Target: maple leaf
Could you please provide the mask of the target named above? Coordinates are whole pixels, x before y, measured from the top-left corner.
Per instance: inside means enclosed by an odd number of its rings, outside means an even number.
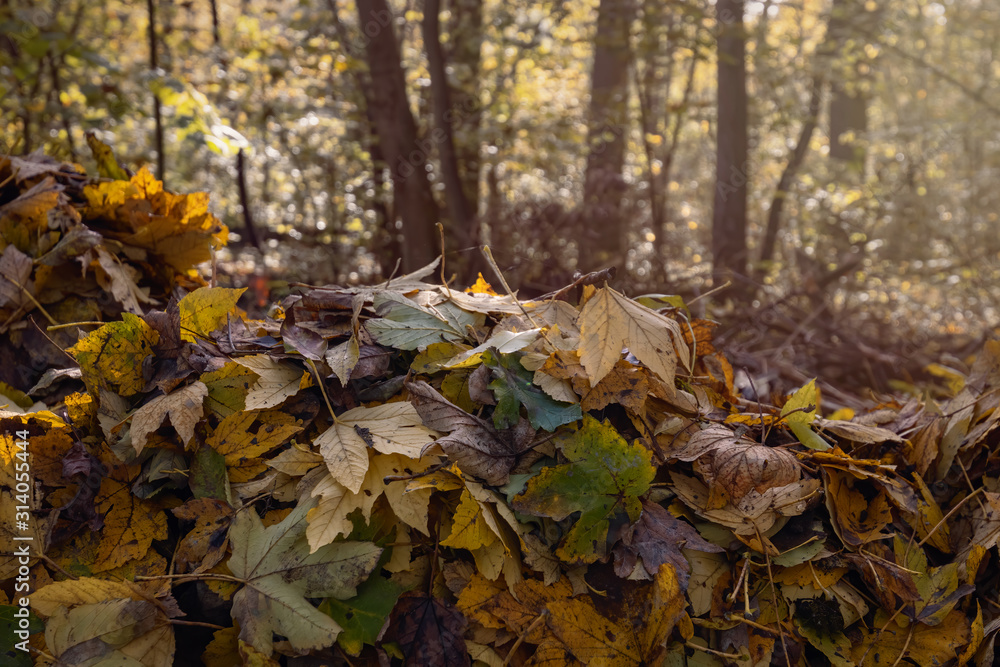
[[[0,308],[11,306],[18,307],[31,302],[27,295],[33,293],[35,287],[30,280],[32,269],[32,258],[12,244],[6,247],[0,257]]]
[[[210,569],[220,562],[225,555],[228,545],[228,530],[232,522],[234,511],[226,502],[210,498],[194,498],[171,511],[176,518],[188,521],[192,521],[196,524],[179,543],[175,557],[181,571],[186,571],[188,565],[197,571],[204,571]]]
[[[846,546],[856,548],[870,542],[884,539],[887,535],[881,531],[893,521],[892,510],[887,494],[882,490],[872,491],[869,484],[848,473],[835,469],[831,466],[824,466],[826,489],[826,501],[836,532]]]
[[[488,581],[480,574],[474,574],[459,595],[458,608],[471,618],[488,628],[504,628],[536,646],[531,665],[571,665],[601,664],[616,667],[636,667],[647,664],[656,664],[662,645],[682,615],[686,602],[672,567],[663,566],[651,584],[624,582],[611,594],[610,599],[597,602],[588,594],[573,596],[573,589],[565,577],[549,587],[536,580],[526,580],[510,590]]]
[[[139,270],[115,257],[102,247],[98,247],[96,250],[98,267],[102,270],[97,273],[97,282],[104,290],[109,292],[123,307],[128,312],[141,315],[144,311],[141,303],[150,304],[156,301],[149,296],[150,289],[146,287],[139,287],[137,283],[142,276]]]
[[[356,587],[367,578],[378,562],[382,549],[374,544],[361,542],[344,542],[328,545],[311,553],[305,537],[306,525],[305,518],[315,501],[301,503],[280,522],[266,528],[252,508],[237,514],[229,533],[232,555],[228,562],[229,570],[245,584],[233,597],[232,615],[242,628],[238,637],[266,655],[272,654],[273,633],[287,637],[293,648],[302,652],[330,646],[341,630],[339,624],[307,602],[306,597],[330,597],[348,599],[357,595]]]
[[[725,553],[724,549],[704,540],[693,526],[676,518],[659,504],[643,499],[641,516],[637,522],[629,527],[622,536],[622,542],[614,548],[615,574],[624,579],[635,577],[639,558],[643,566],[638,576],[652,580],[663,564],[670,564],[674,569],[682,591],[687,589],[690,566],[681,550],[688,549],[709,553]]]
[[[687,364],[688,351],[679,326],[675,321],[639,304],[610,288],[604,287],[597,290],[582,309],[579,320],[581,334],[579,351],[582,364],[589,374],[591,386],[595,386],[615,365],[621,357],[623,347],[627,346],[631,354],[659,375],[668,392],[672,392],[678,355]]]
[[[944,665],[959,658],[959,650],[968,643],[971,635],[970,623],[964,612],[956,610],[947,615],[940,625],[930,626],[916,623],[903,627],[881,609],[875,616],[874,626],[871,630],[860,629],[861,639],[853,643],[851,651],[852,664],[864,667],[888,667],[899,664],[905,658],[913,664],[922,665]]]
[[[521,366],[518,355],[501,355],[495,348],[483,352],[483,363],[493,371],[494,379],[488,387],[494,391],[498,401],[494,416],[494,423],[497,428],[507,428],[519,422],[519,407],[523,405],[528,415],[529,421],[534,428],[553,432],[560,426],[581,418],[581,407],[577,404],[560,404],[532,384],[532,374]]]
[[[166,615],[151,602],[122,598],[117,598],[61,610],[47,620],[45,634],[47,648],[60,660],[60,664],[99,664],[115,664],[133,667],[170,667],[173,663],[175,644],[173,629]],[[90,659],[85,663],[76,662],[79,655],[85,655]]]
[[[245,407],[250,410],[255,409],[275,407],[299,391],[303,377],[303,370],[289,363],[272,359],[264,354],[236,358],[236,363],[254,372],[259,377],[245,398]]]
[[[275,410],[270,411],[250,411],[234,413],[222,420],[205,441],[214,451],[224,457],[231,482],[245,482],[262,472],[266,467],[259,457],[281,445],[302,429],[302,424],[291,415]]]
[[[560,558],[570,563],[589,563],[605,557],[609,525],[621,515],[635,522],[642,512],[639,497],[647,491],[655,475],[651,462],[651,452],[640,444],[629,445],[606,420],[604,424],[585,414],[581,428],[556,442],[569,463],[545,468],[529,480],[526,489],[513,499],[512,506],[517,510],[537,516],[546,516],[560,521],[579,511],[580,517],[563,539],[557,553]]]
[[[395,607],[398,599],[405,588],[398,584],[381,576],[373,575],[360,585],[356,596],[346,600],[328,598],[320,605],[320,609],[332,617],[343,629],[337,638],[338,644],[349,654],[355,656],[360,655],[364,645],[374,645],[385,626],[386,620]]]
[[[127,397],[140,392],[145,384],[143,373],[143,362],[151,354],[158,337],[153,329],[139,317],[131,313],[123,313],[122,321],[105,324],[87,335],[68,350],[80,366],[84,381],[93,394],[103,388]]]

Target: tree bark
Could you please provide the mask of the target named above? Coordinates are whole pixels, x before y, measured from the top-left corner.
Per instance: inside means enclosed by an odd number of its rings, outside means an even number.
[[[867,60],[864,50],[864,42],[853,23],[866,15],[864,4],[851,0],[833,0],[829,22],[827,42],[835,57],[829,108],[830,157],[846,163],[852,172],[859,175],[863,173],[866,156],[863,140],[867,129],[867,96],[859,85],[866,76]]]
[[[452,125],[460,174],[466,199],[473,214],[478,211],[480,163],[480,129],[483,111],[479,96],[481,76],[481,52],[484,39],[483,0],[446,0],[446,6],[451,14],[446,25],[450,38],[445,53],[445,61],[453,68],[449,74],[450,94],[453,114],[449,121]]]
[[[588,133],[588,157],[585,176],[582,218],[586,229],[581,240],[579,271],[594,271],[610,263],[620,263],[624,258],[626,228],[622,203],[626,184],[622,175],[628,120],[628,71],[630,56],[629,36],[631,24],[638,8],[633,0],[601,0],[598,15],[591,85],[590,119]]]
[[[412,271],[431,262],[437,255],[434,226],[438,218],[438,209],[433,197],[426,168],[429,147],[418,142],[417,127],[407,99],[404,74],[393,26],[393,16],[386,0],[356,0],[371,80],[371,87],[366,97],[380,145],[393,178],[395,209],[401,223],[404,271]]]
[[[817,126],[823,91],[823,77],[817,74],[813,77],[807,115],[802,126],[798,140],[781,175],[770,207],[767,225],[760,255],[760,275],[767,270],[766,264],[773,259],[778,233],[780,229],[782,212],[792,183],[808,152],[809,144]]]
[[[740,292],[745,286],[747,255],[747,184],[749,179],[747,126],[748,122],[748,109],[746,81],[744,14],[744,0],[717,0],[718,42],[718,95],[716,187],[715,191],[712,236],[714,277],[718,284],[731,279]]]
[[[473,214],[464,192],[454,141],[453,128],[449,120],[453,114],[444,56],[440,40],[440,0],[425,0],[423,23],[423,37],[427,55],[433,101],[434,128],[431,137],[439,155],[442,179],[445,186],[446,203],[453,235],[465,236],[472,223]]]
[[[166,183],[164,134],[162,118],[161,105],[157,91],[152,91],[153,111],[155,126],[155,143],[157,151],[157,175],[162,182]],[[150,68],[153,76],[158,76],[158,41],[156,33],[156,0],[147,0],[148,24],[148,41],[150,54]]]

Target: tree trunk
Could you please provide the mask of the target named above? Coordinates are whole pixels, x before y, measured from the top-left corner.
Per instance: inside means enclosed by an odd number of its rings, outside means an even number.
[[[395,209],[401,221],[403,241],[403,270],[412,271],[431,262],[437,254],[434,227],[438,217],[438,210],[433,198],[426,168],[428,146],[422,146],[418,140],[416,124],[407,100],[404,73],[393,27],[393,16],[386,0],[358,0],[359,23],[363,30],[371,82],[368,98],[368,104],[385,158],[393,177]]]
[[[584,236],[581,240],[579,271],[594,271],[610,263],[621,263],[624,258],[626,228],[622,203],[625,187],[623,171],[628,119],[628,71],[630,55],[629,40],[631,24],[638,8],[633,0],[601,0],[598,14],[592,77],[588,147],[589,151],[585,175],[582,220],[585,226]]]
[[[767,271],[767,265],[773,258],[784,205],[793,181],[807,154],[810,142],[817,126],[823,91],[823,76],[816,74],[812,80],[809,107],[798,140],[781,175],[770,207],[765,235],[761,248],[759,276]]]
[[[868,70],[868,63],[864,48],[865,42],[854,27],[854,23],[866,15],[864,4],[851,0],[833,0],[828,27],[827,41],[835,59],[831,84],[831,96],[829,106],[830,157],[845,163],[853,173],[859,175],[863,173],[866,153],[863,141],[867,128],[867,98],[861,84]]]
[[[718,39],[717,150],[716,181],[712,234],[714,276],[717,283],[732,280],[739,291],[746,287],[747,241],[746,236],[747,218],[748,148],[747,130],[748,116],[746,80],[744,14],[744,0],[717,0]]]
[[[470,248],[479,244],[481,236],[478,217],[480,181],[480,131],[483,112],[479,97],[481,76],[481,53],[484,36],[483,13],[483,0],[448,0],[446,4],[450,17],[447,23],[449,38],[445,53],[445,60],[452,68],[449,76],[451,109],[448,121],[452,131],[462,189],[472,218],[461,242],[466,245],[471,264],[480,264],[481,252]]]
[[[430,135],[440,160],[441,174],[445,187],[445,193],[452,236],[465,237],[471,227],[474,215],[466,198],[464,190],[454,143],[453,126],[448,120],[454,116],[446,70],[445,58],[440,40],[440,0],[425,0],[423,23],[423,37],[427,55],[433,101],[434,129]]]

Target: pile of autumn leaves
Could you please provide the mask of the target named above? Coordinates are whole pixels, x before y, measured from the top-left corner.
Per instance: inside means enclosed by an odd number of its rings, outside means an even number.
[[[228,231],[208,209],[208,193],[173,194],[145,168],[131,176],[119,167],[109,148],[92,135],[88,139],[104,179],[89,180],[79,165],[61,162],[37,152],[23,157],[0,156],[0,394],[23,409],[32,406],[26,392],[37,398],[52,393],[58,379],[51,372],[39,386],[43,373],[66,366],[63,349],[75,342],[74,329],[46,327],[60,324],[118,319],[122,311],[138,314],[165,302],[176,286],[192,289],[204,284],[195,267],[211,258],[211,246],[225,244]]]
[[[498,295],[483,280],[463,291],[433,282],[434,265],[378,286],[305,288],[263,320],[250,321],[235,306],[241,290],[202,287],[145,312],[127,312],[107,325],[80,325],[81,338],[67,349],[80,370],[50,380],[66,388],[50,412],[12,405],[0,415],[0,534],[33,538],[29,594],[36,664],[167,666],[182,658],[213,666],[278,664],[287,657],[310,656],[324,664],[491,665],[800,665],[992,664],[997,621],[997,542],[1000,532],[996,426],[1000,423],[1000,345],[989,344],[968,373],[952,372],[950,398],[882,402],[866,415],[824,414],[815,383],[760,405],[734,394],[730,364],[711,345],[712,322],[693,319],[679,300],[658,294],[629,298],[597,280],[582,288],[579,303]],[[13,624],[19,563],[0,555],[0,624]],[[31,498],[19,498],[15,468],[20,439],[30,442]],[[30,503],[30,526],[20,527],[15,506]],[[10,644],[4,645],[15,664],[31,663]]]

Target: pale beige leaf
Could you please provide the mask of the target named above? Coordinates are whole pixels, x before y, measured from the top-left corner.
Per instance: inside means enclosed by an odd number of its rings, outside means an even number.
[[[234,358],[235,362],[255,372],[260,377],[247,395],[244,407],[248,410],[269,408],[278,405],[298,392],[303,370],[289,363],[275,360],[264,354]]]
[[[309,513],[307,535],[311,549],[315,550],[350,532],[353,526],[347,518],[351,512],[360,509],[365,520],[370,519],[375,502],[384,494],[394,514],[407,525],[429,536],[428,521],[428,510],[430,499],[435,489],[428,488],[407,492],[406,481],[385,483],[386,477],[407,475],[422,471],[437,461],[431,456],[417,462],[399,454],[385,455],[372,453],[366,476],[359,490],[353,493],[331,475],[324,475],[312,490],[312,497],[320,497],[317,506]]]
[[[347,386],[352,371],[359,361],[360,355],[360,348],[356,336],[352,335],[348,340],[341,343],[330,349],[326,352],[325,359],[330,368],[338,378],[342,386]]]
[[[327,475],[313,488],[312,497],[320,497],[317,505],[308,512],[307,519],[308,524],[306,535],[310,548],[313,552],[322,547],[333,542],[339,536],[349,534],[352,529],[352,523],[347,517],[350,513],[359,508],[369,516],[373,505],[377,497],[351,493],[331,476]]]
[[[203,402],[208,393],[207,385],[198,381],[154,399],[137,410],[132,417],[131,426],[132,444],[138,455],[144,447],[149,434],[160,427],[164,419],[169,416],[170,421],[185,446],[194,438],[194,428],[204,415]]]
[[[688,351],[679,326],[675,321],[639,304],[610,288],[605,287],[598,290],[585,305],[579,317],[581,334],[579,352],[582,364],[587,371],[591,386],[595,386],[618,363],[624,346],[640,361],[660,376],[668,390],[673,388],[678,351],[686,364]]]
[[[174,636],[167,617],[151,602],[119,598],[76,607],[70,610],[61,609],[46,623],[45,638],[48,649],[58,658],[65,656],[67,664],[76,664],[74,656],[83,652],[91,659],[86,664],[109,664],[142,667],[168,667],[173,664]]]
[[[86,604],[92,604],[116,598],[132,598],[134,593],[129,584],[123,581],[106,580],[88,577],[83,577],[76,580],[67,580],[50,584],[32,593],[30,600],[34,612],[43,617],[53,616],[60,608],[70,608]]]
[[[293,446],[270,459],[267,463],[270,467],[293,477],[303,476],[312,469],[325,462],[322,456],[294,442]]]
[[[338,420],[318,437],[315,441],[331,475],[353,493],[358,493],[364,481],[368,466],[368,450],[369,444],[355,426]]]
[[[410,402],[394,402],[371,407],[359,407],[348,411],[339,416],[338,420],[359,430],[361,437],[372,440],[370,444],[375,450],[385,454],[402,454],[414,459],[420,458],[420,453],[423,447],[434,439],[435,432],[425,427],[415,407]]]
[[[98,261],[103,273],[98,273],[97,279],[102,288],[110,292],[113,297],[128,312],[142,315],[143,311],[140,303],[154,303],[153,299],[149,297],[149,287],[140,288],[136,283],[143,275],[132,265],[123,263],[101,246],[97,247]]]

